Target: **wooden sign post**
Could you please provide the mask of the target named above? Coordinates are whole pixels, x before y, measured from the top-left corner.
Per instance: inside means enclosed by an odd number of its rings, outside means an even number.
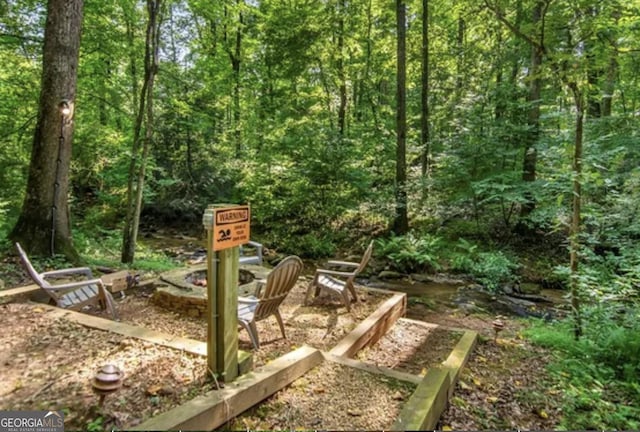
[[[249,242],[250,230],[250,206],[209,205],[203,216],[203,224],[207,232],[207,360],[209,370],[217,375],[222,381],[229,382],[238,376],[238,324],[237,320],[239,265],[239,245]]]

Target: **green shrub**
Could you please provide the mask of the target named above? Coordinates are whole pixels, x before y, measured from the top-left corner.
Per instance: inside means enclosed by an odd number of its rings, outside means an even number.
[[[500,251],[480,252],[477,245],[471,243],[464,239],[459,239],[449,257],[451,269],[458,272],[470,274],[472,277],[491,291],[495,291],[502,284],[512,281],[515,277],[515,271],[518,267],[507,255]]]
[[[318,235],[310,233],[306,234],[277,239],[273,244],[277,244],[279,251],[290,254],[294,254],[306,258],[323,258],[333,256],[336,251],[336,247],[331,238],[327,236]]]
[[[405,273],[413,273],[417,272],[438,270],[440,266],[438,262],[438,257],[439,251],[442,241],[441,237],[433,236],[428,234],[417,237],[414,234],[410,233],[405,236],[398,236],[387,239],[381,239],[377,241],[378,247],[378,254],[387,258],[396,270]]]
[[[583,308],[584,336],[579,340],[574,340],[572,321],[566,320],[549,325],[548,323],[537,322],[524,333],[532,342],[552,349],[556,355],[556,360],[549,364],[549,371],[557,383],[557,387],[563,390],[563,408],[564,416],[561,427],[571,429],[638,429],[640,425],[640,319],[640,306],[622,305],[614,303],[607,303],[594,307]]]

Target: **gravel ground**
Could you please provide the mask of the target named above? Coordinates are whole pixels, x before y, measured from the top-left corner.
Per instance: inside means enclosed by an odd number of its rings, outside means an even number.
[[[247,411],[225,426],[226,430],[371,430],[388,430],[399,413],[404,403],[415,389],[415,385],[360,370],[343,366],[329,361],[325,361],[288,387],[274,395],[259,405]]]

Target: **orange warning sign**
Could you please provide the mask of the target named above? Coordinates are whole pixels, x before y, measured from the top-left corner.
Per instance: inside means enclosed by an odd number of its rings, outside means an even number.
[[[250,211],[249,206],[238,206],[232,207],[214,208],[213,223],[213,250],[218,251],[240,245],[248,242],[250,235]]]

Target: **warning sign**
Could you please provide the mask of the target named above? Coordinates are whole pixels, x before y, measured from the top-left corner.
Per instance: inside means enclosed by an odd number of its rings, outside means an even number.
[[[235,207],[230,207],[214,208],[213,221],[213,250],[218,251],[240,245],[249,242],[250,232],[250,211],[249,206],[237,206]]]

